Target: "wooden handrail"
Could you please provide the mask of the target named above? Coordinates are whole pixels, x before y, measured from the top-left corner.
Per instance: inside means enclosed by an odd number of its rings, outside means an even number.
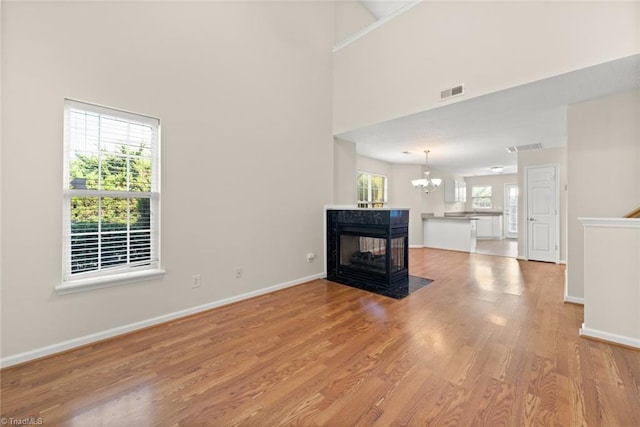
[[[640,208],[637,209],[625,215],[624,218],[640,218]]]

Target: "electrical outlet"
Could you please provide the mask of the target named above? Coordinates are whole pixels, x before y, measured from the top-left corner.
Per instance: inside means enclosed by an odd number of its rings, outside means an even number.
[[[197,274],[192,276],[192,288],[199,288],[201,285],[201,275],[199,274]]]
[[[243,269],[241,268],[237,268],[236,271],[236,279],[241,279],[243,275]]]
[[[314,253],[311,252],[307,254],[306,258],[308,263],[309,263],[313,262],[316,256]]]

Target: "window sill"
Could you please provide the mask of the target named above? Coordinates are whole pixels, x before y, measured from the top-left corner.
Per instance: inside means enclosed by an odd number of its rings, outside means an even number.
[[[129,272],[102,277],[98,277],[68,281],[56,286],[55,290],[57,294],[62,295],[87,291],[97,289],[122,285],[163,278],[165,271],[160,269],[154,269],[137,272]]]

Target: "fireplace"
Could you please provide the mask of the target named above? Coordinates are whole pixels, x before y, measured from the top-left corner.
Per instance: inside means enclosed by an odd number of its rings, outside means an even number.
[[[382,209],[354,209],[352,210],[327,210],[327,279],[333,281],[349,285],[389,288],[408,285],[408,210]]]

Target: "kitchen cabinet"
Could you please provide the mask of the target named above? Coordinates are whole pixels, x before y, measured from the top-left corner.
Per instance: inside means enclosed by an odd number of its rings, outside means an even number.
[[[460,217],[441,217],[427,216],[423,215],[423,243],[425,247],[468,252],[472,253],[476,251],[476,218]]]
[[[477,227],[477,231],[476,233],[478,238],[487,238],[500,239],[503,237],[502,234],[503,229],[502,224],[502,215],[478,215]]]
[[[449,203],[460,202],[466,202],[466,183],[464,180],[444,179],[444,196],[445,202]]]

